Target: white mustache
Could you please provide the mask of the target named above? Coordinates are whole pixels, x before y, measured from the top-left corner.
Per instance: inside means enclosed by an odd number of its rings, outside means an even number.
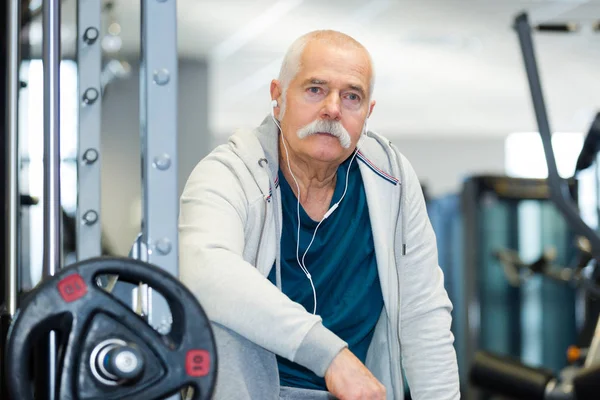
[[[351,144],[351,137],[347,131],[339,121],[323,120],[316,120],[297,131],[297,135],[301,140],[311,135],[318,133],[328,133],[338,138],[342,147],[348,149]]]

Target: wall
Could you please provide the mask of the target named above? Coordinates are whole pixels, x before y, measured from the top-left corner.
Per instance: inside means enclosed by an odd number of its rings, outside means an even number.
[[[409,137],[395,139],[394,142],[412,164],[421,182],[425,187],[428,195],[434,197],[458,192],[462,185],[462,181],[468,176],[474,174],[503,174],[505,161],[504,137],[488,137],[479,139],[454,137],[450,138],[415,138]]]
[[[128,79],[113,82],[106,90],[102,109],[102,221],[104,232],[111,247],[119,254],[126,255],[140,230],[141,210],[141,176],[139,110],[139,66],[132,61],[132,74]],[[205,63],[198,61],[181,59],[179,63],[178,131],[178,161],[179,165],[178,184],[180,194],[187,178],[195,165],[213,147],[208,131],[208,101],[207,68]]]

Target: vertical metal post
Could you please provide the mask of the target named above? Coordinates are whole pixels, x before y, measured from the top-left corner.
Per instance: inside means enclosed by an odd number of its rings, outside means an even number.
[[[6,173],[5,182],[7,182],[6,195],[5,235],[7,243],[5,263],[6,273],[5,281],[6,307],[8,314],[13,317],[17,308],[18,284],[18,254],[19,245],[18,241],[19,233],[18,227],[19,211],[19,187],[18,183],[19,169],[18,132],[18,99],[20,87],[19,71],[20,61],[20,15],[21,11],[20,0],[10,0],[8,5],[9,13],[8,57],[7,86],[7,92],[8,96],[6,122],[7,131],[6,152]]]
[[[177,277],[178,272],[178,241],[177,220],[178,216],[177,141],[177,96],[178,78],[177,39],[176,0],[141,0],[141,58],[140,81],[140,119],[142,159],[142,179],[143,215],[142,240],[146,245],[148,254],[147,261],[164,269]],[[150,299],[149,323],[161,332],[170,329],[170,316],[165,300],[151,294]]]
[[[141,0],[141,23],[140,118],[142,161],[142,192],[143,214],[142,239],[147,251],[147,262],[159,266],[175,276],[178,276],[178,239],[177,220],[178,216],[177,111],[178,68],[177,51],[177,29],[176,0]],[[171,329],[171,317],[166,301],[149,290],[148,297],[150,305],[148,312],[148,320],[151,326],[163,333]],[[171,400],[177,399],[179,396],[171,396]]]
[[[6,43],[6,65],[0,66],[0,71],[6,67],[5,84],[6,101],[5,106],[5,126],[0,129],[5,129],[4,136],[6,140],[3,159],[5,176],[4,201],[5,208],[4,255],[4,286],[3,295],[4,307],[0,312],[0,376],[0,398],[8,398],[6,375],[5,375],[3,350],[5,346],[8,330],[17,309],[19,276],[19,214],[20,198],[18,177],[19,173],[18,120],[19,116],[18,109],[20,82],[19,76],[20,58],[21,0],[8,0],[6,18],[9,22],[5,25]]]
[[[43,193],[44,207],[44,252],[43,277],[53,276],[61,266],[62,254],[60,232],[61,234],[60,173],[60,60],[61,56],[60,15],[60,1],[44,1],[43,8],[43,30],[44,36],[43,45],[44,105],[44,189]]]
[[[99,39],[101,22],[101,0],[79,0],[77,6],[77,54],[78,76],[79,110],[78,141],[77,169],[78,189],[77,197],[76,252],[78,261],[101,255],[101,233],[100,212],[101,174],[100,151],[101,117],[101,84],[100,80],[102,52]]]
[[[61,20],[61,2],[45,0],[43,4],[43,53],[44,105],[44,184],[43,199],[44,240],[43,277],[47,278],[54,275],[61,266],[62,259],[61,230],[60,177],[60,74],[61,40],[60,30]],[[47,374],[46,391],[49,399],[54,399],[56,391],[56,337],[55,332],[50,332],[49,340],[48,357],[45,370]]]

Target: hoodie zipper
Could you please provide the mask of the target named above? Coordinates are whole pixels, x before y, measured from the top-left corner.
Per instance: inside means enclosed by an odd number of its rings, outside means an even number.
[[[388,142],[397,160],[397,164],[399,168],[398,175],[400,179],[399,208],[396,217],[394,235],[394,244],[399,239],[398,230],[398,223],[400,219],[401,238],[400,236],[401,246],[401,252],[399,257],[397,253],[396,246],[392,246],[392,250],[395,263],[395,267],[397,279],[397,286],[396,290],[397,296],[397,300],[396,304],[398,308],[397,312],[393,313],[393,328],[397,337],[397,341],[392,340],[394,353],[401,359],[401,351],[400,347],[401,339],[400,317],[401,309],[401,283],[402,257],[406,255],[407,246],[406,243],[405,204],[406,200],[405,191],[406,181],[402,164],[401,159],[398,152],[391,142]],[[401,391],[399,387],[395,387],[396,394],[400,394]],[[401,370],[398,370],[397,373],[401,381],[402,379]]]

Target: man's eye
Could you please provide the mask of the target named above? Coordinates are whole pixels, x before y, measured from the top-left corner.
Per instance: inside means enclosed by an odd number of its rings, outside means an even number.
[[[319,93],[320,89],[319,87],[312,87],[308,89],[310,90],[309,91],[316,94]]]

